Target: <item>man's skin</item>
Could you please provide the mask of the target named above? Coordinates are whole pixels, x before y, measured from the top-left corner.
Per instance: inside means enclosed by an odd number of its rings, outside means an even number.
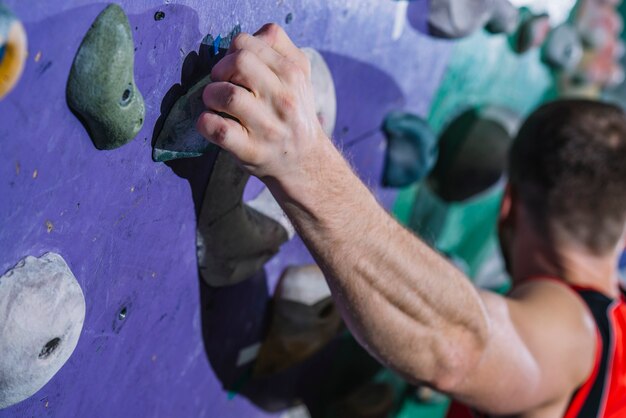
[[[197,128],[205,137],[235,156],[244,168],[264,182],[284,209],[326,276],[336,302],[354,336],[371,354],[412,382],[425,383],[473,407],[490,414],[526,417],[561,417],[574,391],[586,381],[594,366],[597,340],[593,317],[577,294],[565,285],[553,280],[524,280],[531,277],[543,278],[558,277],[571,284],[593,287],[615,298],[619,293],[616,267],[623,244],[604,257],[594,256],[585,249],[566,242],[545,243],[545,233],[536,229],[511,186],[507,188],[501,209],[500,230],[502,243],[515,283],[513,292],[506,297],[476,289],[462,273],[395,221],[378,203],[321,129],[316,116],[308,60],[278,25],[268,24],[254,35],[240,34],[233,41],[227,56],[212,69],[213,82],[205,88],[203,99],[208,110],[198,119]]]

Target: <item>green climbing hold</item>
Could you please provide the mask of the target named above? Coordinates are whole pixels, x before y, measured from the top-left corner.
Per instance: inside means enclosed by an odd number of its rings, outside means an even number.
[[[202,98],[203,88],[212,81],[208,75],[193,86],[186,94],[177,100],[167,116],[162,129],[158,135],[153,150],[153,161],[162,162],[174,159],[196,157],[205,154],[214,146],[196,131],[196,122],[202,112],[206,110]]]
[[[488,191],[504,177],[509,147],[517,133],[521,120],[515,112],[505,107],[491,105],[469,109],[454,119],[444,130],[439,139],[439,157],[427,180],[427,184],[434,193],[445,202],[463,202]]]
[[[137,134],[143,125],[145,114],[145,108],[143,98],[136,86],[134,78],[134,45],[129,22],[123,10],[118,5],[112,4],[104,9],[96,19],[83,40],[72,65],[67,86],[67,98],[69,107],[77,113],[87,129],[94,144],[99,149],[115,149],[131,141]]]

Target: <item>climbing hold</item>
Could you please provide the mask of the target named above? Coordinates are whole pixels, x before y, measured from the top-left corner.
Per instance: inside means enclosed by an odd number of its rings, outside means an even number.
[[[526,10],[521,17],[521,22],[514,37],[513,49],[520,54],[524,53],[543,44],[547,37],[551,28],[550,19],[547,14],[541,14],[535,15]]]
[[[428,187],[445,202],[457,202],[464,201],[488,190],[502,179],[504,175],[509,147],[516,134],[521,122],[521,118],[511,110],[497,106],[487,106],[468,110],[452,121],[442,134],[439,140],[439,156],[436,164],[428,178]]]
[[[519,23],[520,16],[519,9],[512,4],[507,0],[494,0],[492,12],[491,16],[485,28],[491,33],[497,34],[499,33],[512,34],[516,29]]]
[[[622,83],[624,76],[623,69],[619,62],[616,62],[614,58],[614,50],[609,48],[599,52],[586,49],[580,64],[573,75],[573,81],[576,86],[585,86],[590,87],[594,86],[598,93],[602,89],[608,87],[614,87]],[[617,42],[614,42],[615,46],[617,46]]]
[[[542,51],[542,59],[553,68],[567,72],[573,72],[578,66],[583,56],[583,46],[580,38],[575,28],[567,24],[562,24],[550,32]]]
[[[328,344],[341,328],[341,317],[333,302],[330,290],[320,269],[315,265],[289,267],[284,271],[277,288],[274,298],[272,317],[268,334],[262,345],[255,365],[254,374],[258,377],[271,375],[282,371],[307,359]]]
[[[429,31],[431,35],[442,38],[451,39],[461,38],[469,35],[481,28],[487,23],[492,16],[493,8],[493,0],[466,0],[462,1],[454,0],[430,0],[430,8],[428,20]]]
[[[29,255],[0,278],[0,353],[0,410],[30,397],[45,385],[60,369],[66,362],[76,347],[85,317],[85,300],[80,287],[65,261],[59,254],[47,253],[38,259]]]
[[[216,148],[199,134],[196,129],[196,122],[201,113],[206,110],[202,98],[204,87],[211,82],[210,75],[206,75],[189,89],[186,94],[178,99],[166,117],[164,124],[155,141],[152,156],[154,161],[161,162],[183,158],[198,157]],[[215,39],[210,33],[203,39],[202,44],[208,48],[209,54],[212,54],[212,58],[216,58],[219,53],[228,49],[233,38],[242,31],[240,26],[236,25],[227,36],[218,35]]]
[[[295,234],[295,229],[284,212],[267,187],[264,187],[263,189],[253,200],[246,202],[246,205],[260,213],[277,222],[284,228],[290,240]]]
[[[196,129],[196,122],[201,113],[206,110],[202,98],[204,87],[211,82],[210,76],[207,75],[190,88],[188,92],[177,100],[167,116],[164,125],[155,142],[152,156],[154,161],[160,162],[182,158],[196,157],[205,154],[216,147],[198,133]],[[335,90],[331,74],[323,57],[316,50],[309,48],[303,48],[303,52],[307,55],[311,63],[311,77],[315,96],[316,112],[326,134],[331,136],[335,126],[337,105]],[[219,35],[214,40],[210,35],[204,40],[216,53],[221,49],[228,48],[232,39],[241,30],[237,25],[228,36],[223,38]]]
[[[226,50],[229,48],[233,38],[241,32],[241,25],[235,25],[228,35],[222,37],[219,33],[215,39],[211,34],[207,34],[203,39],[202,44],[211,47],[213,55],[218,55],[220,50]]]
[[[302,50],[310,61],[311,65],[311,80],[313,87],[316,109],[318,118],[326,135],[331,137],[335,127],[337,107],[335,88],[332,75],[324,58],[318,51],[312,48],[304,47]]]
[[[77,113],[86,127],[96,148],[101,149],[113,149],[124,145],[135,137],[143,125],[145,114],[144,101],[134,81],[134,44],[128,20],[123,10],[118,5],[112,4],[105,8],[96,19],[84,38],[76,55],[71,69],[67,86],[67,98],[69,107]]]
[[[382,128],[387,140],[387,147],[382,182],[383,186],[399,188],[408,186],[426,177],[434,165],[437,159],[437,139],[425,120],[412,114],[401,112],[392,112],[386,116]]]
[[[27,37],[23,26],[5,5],[0,4],[0,100],[13,89],[20,77],[24,68],[27,55]]]
[[[588,1],[583,3],[578,13],[576,24],[577,29],[586,47],[591,49],[598,50],[604,48],[607,44],[620,37],[623,27],[623,21],[621,16],[614,7],[593,2]]]
[[[192,86],[187,93],[176,101],[166,118],[163,127],[156,140],[153,151],[153,160],[162,162],[174,159],[194,157],[199,156],[216,147],[200,135],[196,129],[196,122],[201,113],[206,110],[202,97],[204,87],[211,82],[209,74]]]
[[[162,11],[157,11],[156,13],[155,11],[154,20],[156,21],[160,21],[164,19],[165,17],[165,13]]]
[[[619,63],[615,63],[611,69],[610,75],[604,87],[610,88],[614,88],[624,83],[626,78],[626,74],[623,67]]]
[[[280,223],[259,212],[243,202],[243,192],[249,176],[237,163],[230,154],[220,151],[215,162],[206,190],[200,215],[198,219],[197,242],[198,263],[201,274],[207,284],[216,287],[232,285],[247,279],[262,268],[264,264],[276,254],[282,244],[288,240],[288,233]]]

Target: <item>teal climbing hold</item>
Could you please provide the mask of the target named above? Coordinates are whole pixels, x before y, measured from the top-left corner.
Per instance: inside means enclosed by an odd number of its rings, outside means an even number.
[[[382,182],[385,187],[406,187],[426,177],[434,165],[437,159],[437,139],[426,121],[418,116],[402,112],[391,112],[385,119],[382,128],[387,140],[387,147]]]
[[[207,75],[193,86],[186,94],[177,100],[167,116],[162,129],[158,135],[153,150],[153,160],[159,162],[182,158],[196,157],[204,154],[214,147],[210,142],[200,135],[196,129],[196,122],[201,113],[206,110],[202,98],[203,89],[211,82],[210,76]]]

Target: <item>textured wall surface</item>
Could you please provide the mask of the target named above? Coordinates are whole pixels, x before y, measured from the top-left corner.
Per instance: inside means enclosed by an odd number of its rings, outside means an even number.
[[[384,146],[378,128],[387,110],[404,109],[426,116],[447,64],[452,44],[421,36],[405,18],[403,5],[389,0],[270,0],[172,1],[128,0],[119,1],[129,17],[136,47],[135,76],[146,103],[146,121],[135,141],[115,151],[96,151],[82,125],[66,107],[65,88],[72,59],[87,29],[106,3],[83,0],[61,1],[9,0],[5,3],[23,20],[29,37],[29,59],[19,86],[0,103],[0,271],[5,271],[26,255],[39,256],[48,251],[58,252],[66,259],[82,287],[87,303],[86,321],[76,350],[66,366],[34,397],[0,412],[0,417],[30,416],[77,417],[259,417],[275,415],[260,408],[279,410],[296,399],[315,399],[332,356],[332,346],[303,366],[263,383],[246,383],[247,365],[237,366],[239,351],[261,340],[266,324],[267,301],[284,266],[310,261],[310,257],[297,238],[283,247],[281,253],[268,264],[265,272],[240,285],[226,289],[212,290],[199,283],[195,252],[195,216],[211,166],[211,156],[165,165],[151,161],[151,140],[168,92],[176,92],[197,65],[196,53],[205,34],[225,34],[236,24],[251,32],[267,21],[284,22],[288,12],[294,18],[285,28],[299,45],[317,48],[327,59],[335,80],[338,98],[338,120],[334,138],[387,207],[394,201],[395,193],[378,189]],[[424,14],[424,0],[413,2],[413,14]],[[166,13],[163,21],[153,19],[157,10]],[[224,388],[240,388],[239,394],[230,393]]]

